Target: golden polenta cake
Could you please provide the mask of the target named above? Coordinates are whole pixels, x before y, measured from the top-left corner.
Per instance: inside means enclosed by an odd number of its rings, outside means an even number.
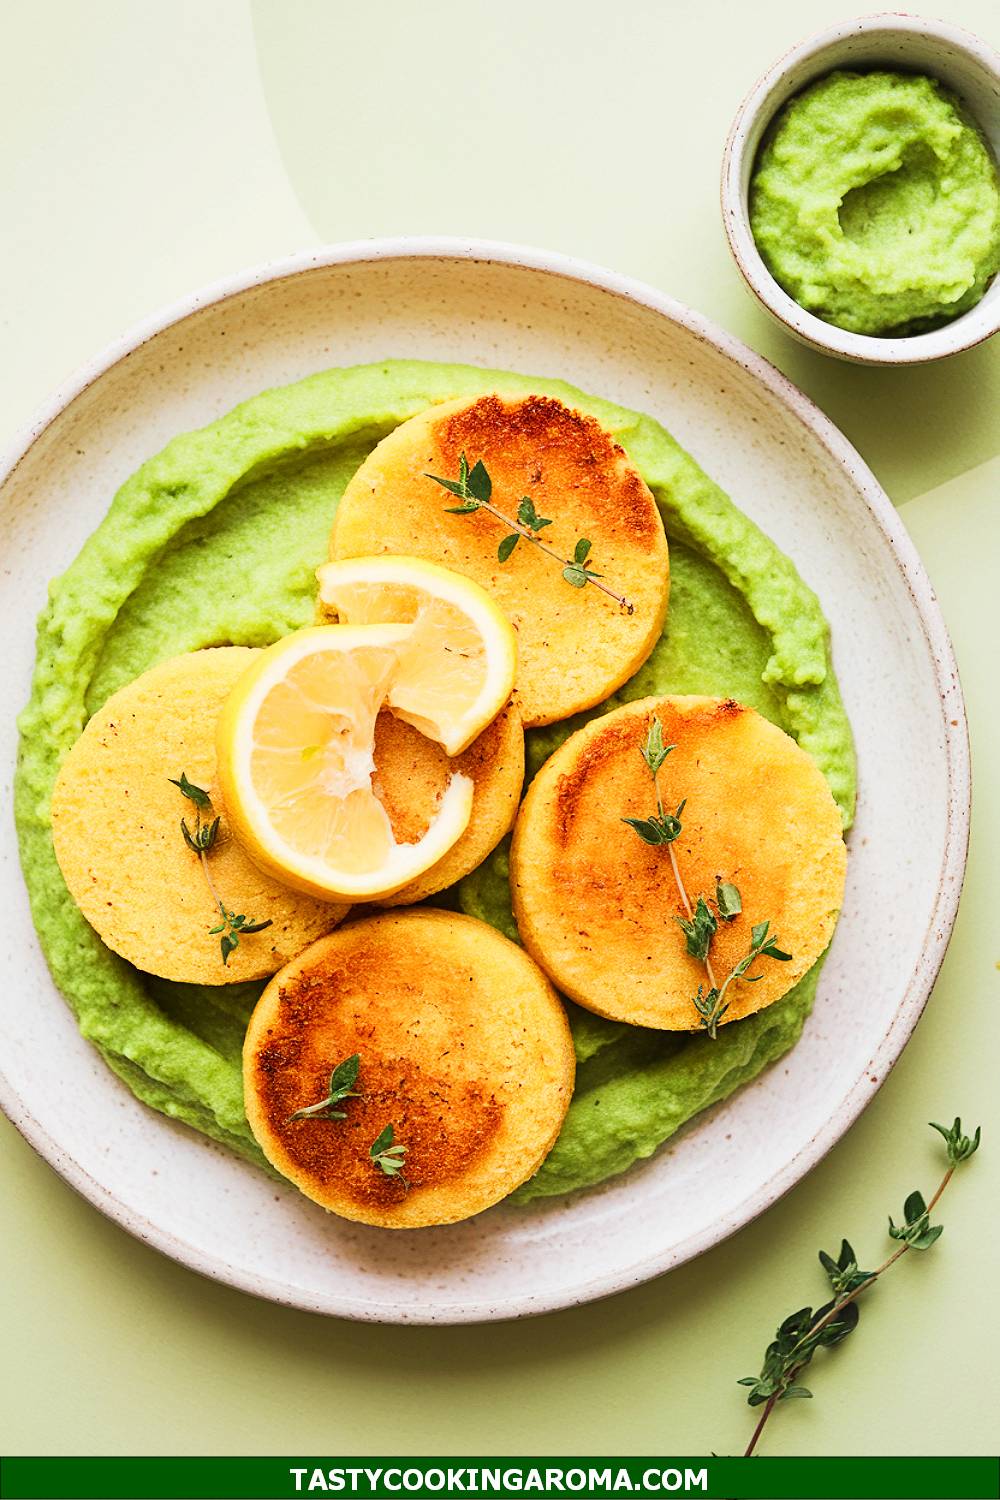
[[[220,647],[189,653],[162,662],[113,695],[93,717],[63,763],[53,792],[51,812],[54,849],[70,894],[107,946],[144,971],[168,979],[208,985],[267,977],[310,942],[336,926],[348,909],[296,893],[259,870],[231,836],[216,783],[216,723],[226,696],[258,653],[248,648]],[[194,835],[199,814],[203,827],[222,817],[214,844],[207,858],[213,884],[229,910],[251,922],[270,922],[265,930],[244,935],[224,965],[220,951],[219,908],[199,856],[183,839],[182,818]],[[182,777],[210,793],[211,806],[201,810],[170,781]]]
[[[669,583],[668,546],[654,497],[619,445],[594,419],[546,396],[509,397],[494,394],[439,404],[401,424],[374,449],[347,486],[339,504],[331,540],[331,556],[338,559],[384,553],[403,553],[431,559],[474,579],[494,596],[516,629],[519,651],[515,696],[525,726],[548,724],[601,701],[635,673],[660,635],[667,609]],[[427,475],[458,482],[464,454],[468,468],[485,465],[491,485],[491,506],[515,520],[525,496],[533,509],[535,533],[558,557],[554,559],[524,537],[511,545],[509,527],[486,508],[452,514],[463,502]],[[562,574],[584,542],[589,542],[584,562],[605,587],[627,600],[631,612],[590,583],[576,588]],[[503,561],[498,549],[512,547]]]
[[[482,921],[451,912],[418,907],[350,922],[314,944],[272,978],[253,1013],[243,1047],[246,1114],[257,1141],[272,1164],[314,1201],[345,1218],[392,1228],[412,1228],[462,1220],[500,1201],[536,1171],[558,1135],[572,1095],[576,1064],[566,1014],[544,974],[525,952]],[[316,1111],[332,1094],[332,1074],[346,1064],[350,1094]]]
[[[479,866],[509,830],[517,813],[524,777],[524,733],[516,708],[509,703],[464,752],[450,759],[441,746],[385,710],[376,720],[374,788],[389,816],[396,840],[409,842],[422,836],[452,773],[468,775],[474,784],[471,819],[464,833],[441,860],[401,890],[377,903],[393,907],[419,901],[448,887]]]
[[[300,894],[258,869],[231,834],[216,777],[215,726],[229,692],[259,652],[225,646],[189,653],[160,664],[114,695],[93,718],[63,764],[52,798],[52,826],[56,855],[72,896],[108,947],[148,973],[180,981],[215,984],[266,977],[341,920],[349,907]],[[440,747],[387,712],[376,723],[374,792],[383,802],[399,841],[416,840],[426,827],[452,772],[461,771],[473,780],[473,817],[464,835],[439,863],[390,900],[395,904],[421,899],[458,879],[480,863],[512,825],[523,780],[523,732],[517,714],[509,705],[462,755],[450,760]],[[210,793],[211,804],[200,814],[205,827],[220,815],[220,827],[208,857],[211,880],[229,910],[270,927],[244,935],[224,965],[221,959],[218,908],[198,855],[186,844],[179,824],[183,817],[194,834],[198,810],[171,781],[182,776]]]
[[[635,701],[585,725],[550,757],[532,783],[517,819],[510,856],[513,907],[523,942],[560,990],[597,1014],[648,1027],[686,1031],[702,1024],[693,997],[723,981],[748,953],[761,923],[786,960],[763,954],[727,987],[722,1025],[774,1003],[806,973],[829,943],[842,901],[846,863],[841,816],[820,769],[792,738],[753,710],[729,700],[683,695]],[[689,920],[701,896],[714,927],[709,960],[714,976],[690,950],[679,919]],[[670,842],[649,842],[623,819],[638,819],[651,839],[658,837],[647,821],[659,813],[682,826]],[[643,749],[655,720],[664,751],[655,784]],[[737,888],[741,910],[727,919],[717,897],[720,883]]]

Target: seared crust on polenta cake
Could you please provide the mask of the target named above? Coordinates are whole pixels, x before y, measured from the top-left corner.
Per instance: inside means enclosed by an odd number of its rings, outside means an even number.
[[[400,425],[374,449],[348,484],[340,501],[331,540],[331,557],[340,558],[383,553],[407,553],[434,560],[475,580],[490,592],[513,623],[518,637],[516,700],[525,725],[548,724],[600,702],[636,672],[660,634],[668,604],[669,571],[666,535],[653,495],[622,449],[596,421],[547,396],[507,397],[495,394],[439,404]],[[457,481],[463,452],[470,467],[484,463],[492,483],[492,504],[513,519],[525,495],[548,524],[539,535],[569,562],[579,541],[590,541],[585,565],[631,605],[631,613],[593,586],[574,587],[563,578],[560,563],[523,538],[502,563],[497,552],[509,529],[487,510],[450,514],[457,501],[427,474]]]
[[[720,984],[747,954],[754,941],[753,928],[766,921],[782,961],[763,955],[728,986],[719,1025],[738,1019],[777,1001],[808,971],[830,942],[843,896],[846,862],[840,814],[820,769],[792,738],[756,712],[731,700],[686,696],[642,699],[592,721],[565,741],[536,775],[517,818],[510,854],[513,908],[522,940],[559,989],[595,1013],[637,1025],[672,1030],[697,1029],[703,1022],[694,998],[712,986],[704,962],[692,954],[681,926],[702,895],[714,921],[710,962]],[[648,843],[622,819],[646,820],[657,811],[657,790],[668,819],[676,818],[682,829],[674,839]],[[654,790],[643,749],[653,721],[658,719],[665,754]],[[727,921],[716,901],[719,881],[738,889],[741,909]],[[686,907],[671,863],[673,859],[688,899]]]
[[[409,904],[441,891],[478,867],[509,830],[516,815],[524,779],[524,733],[516,708],[510,702],[463,753],[449,759],[442,747],[387,711],[380,712],[375,729],[375,759],[378,770],[373,785],[389,816],[397,841],[415,840],[423,834],[452,773],[469,775],[473,783],[472,815],[464,833],[441,860],[401,890],[377,903],[388,907]]]
[[[342,919],[348,908],[300,895],[259,870],[231,836],[216,784],[216,721],[229,692],[258,653],[250,648],[220,647],[188,653],[162,662],[113,695],[91,719],[61,766],[50,806],[55,853],[71,896],[107,946],[143,971],[170,980],[217,985],[266,977]],[[219,937],[220,909],[197,855],[186,843],[181,828],[182,817],[195,830],[196,808],[170,780],[184,776],[213,799],[203,815],[206,825],[221,814],[218,833],[210,854],[212,880],[229,909],[249,921],[270,923],[265,930],[244,934],[223,964]]]
[[[250,1126],[269,1161],[316,1203],[343,1217],[389,1228],[413,1228],[462,1220],[500,1201],[535,1172],[556,1139],[573,1093],[575,1054],[564,1009],[541,970],[522,950],[485,923],[455,913],[423,908],[355,920],[317,942],[273,978],[252,1014],[244,1047],[245,1106]],[[332,1095],[332,1072],[355,1059],[356,1076],[332,1109],[302,1114]]]

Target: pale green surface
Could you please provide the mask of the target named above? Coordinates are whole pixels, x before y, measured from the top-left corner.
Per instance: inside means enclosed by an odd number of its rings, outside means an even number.
[[[995,684],[996,558],[1000,550],[1000,463],[994,463],[1000,343],[937,367],[900,373],[855,370],[796,348],[772,331],[743,292],[724,246],[716,203],[718,158],[731,113],[758,71],[798,36],[856,8],[807,0],[610,7],[593,1],[405,6],[389,8],[269,0],[256,6],[263,95],[246,1],[79,5],[48,0],[8,19],[12,67],[0,105],[6,117],[0,191],[17,208],[4,257],[7,332],[18,357],[4,364],[0,420],[7,431],[76,363],[139,316],[209,277],[316,240],[406,230],[491,234],[575,252],[639,275],[710,314],[778,362],[846,428],[898,501],[921,494],[902,511],[937,584],[962,662],[980,774],[970,875],[955,940],[929,1010],[893,1075],[845,1141],[784,1201],[734,1239],[666,1279],[597,1306],[493,1329],[392,1330],[340,1324],[260,1303],[200,1279],[133,1241],[72,1194],[4,1125],[4,1234],[0,1239],[5,1345],[0,1450],[67,1452],[380,1452],[379,1413],[391,1409],[400,1452],[731,1451],[745,1442],[749,1416],[733,1380],[754,1368],[777,1316],[823,1292],[813,1253],[846,1233],[870,1256],[881,1250],[883,1217],[913,1185],[931,1186],[938,1158],[922,1121],[960,1111],[988,1126],[988,1144],[944,1202],[945,1237],[925,1260],[903,1265],[868,1304],[861,1332],[815,1371],[816,1401],[793,1404],[773,1425],[766,1452],[992,1452],[1000,1441],[994,1395],[995,1247],[982,1230],[1000,1191],[1000,1119],[995,1082],[999,980],[993,873],[1000,832],[1000,719]],[[988,32],[989,0],[936,1],[937,14]],[[533,131],[551,132],[552,152],[527,150]],[[293,187],[288,186],[268,123],[269,107]]]

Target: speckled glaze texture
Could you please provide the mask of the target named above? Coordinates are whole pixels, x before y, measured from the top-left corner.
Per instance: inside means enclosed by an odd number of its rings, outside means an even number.
[[[945,22],[898,12],[876,14],[841,23],[793,47],[762,76],[744,99],[730,129],[722,163],[721,202],[723,221],[732,254],[748,287],[771,317],[795,338],[813,348],[856,363],[903,366],[938,359],[981,343],[1000,329],[1000,275],[995,278],[978,304],[943,327],[909,337],[879,337],[854,333],[825,322],[797,304],[770,274],[757,248],[750,226],[748,200],[750,182],[761,138],[783,104],[810,83],[836,69],[883,68],[925,73],[942,81],[964,101],[987,140],[995,158],[1000,158],[1000,54],[980,39]]]
[[[73,1186],[129,1231],[196,1270],[273,1300],[350,1318],[399,1322],[487,1321],[576,1304],[634,1285],[699,1254],[765,1209],[822,1158],[874,1095],[917,1021],[942,959],[956,910],[968,837],[969,766],[964,711],[950,644],[928,581],[892,507],[850,445],[802,395],[752,352],[666,297],[598,268],[540,252],[478,242],[401,240],[334,247],[253,272],[193,297],[121,341],[57,396],[11,455],[0,494],[5,543],[3,696],[14,707],[28,699],[35,623],[49,579],[66,566],[103,515],[118,484],[174,434],[210,421],[253,393],[329,366],[401,356],[474,362],[562,378],[659,418],[794,560],[831,619],[837,670],[858,743],[861,786],[844,909],[811,1020],[796,1049],[731,1099],[701,1117],[654,1158],[594,1191],[521,1209],[505,1206],[451,1227],[390,1234],[330,1217],[296,1193],[139,1104],[81,1037],[50,979],[30,920],[9,813],[3,828],[2,891],[6,914],[0,993],[0,1102],[28,1139]],[[10,713],[2,723],[4,792],[9,800],[17,733]],[[55,1063],[65,1088],[51,1088]]]

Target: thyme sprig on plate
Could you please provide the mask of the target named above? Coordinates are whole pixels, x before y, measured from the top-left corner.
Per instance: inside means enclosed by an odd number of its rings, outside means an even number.
[[[681,818],[687,799],[682,800],[673,814],[665,812],[658,779],[661,768],[676,745],[664,745],[661,721],[654,713],[650,720],[640,752],[653,784],[657,812],[645,818],[622,818],[646,844],[667,847],[676,888],[686,915],[675,919],[685,935],[686,952],[704,965],[708,986],[700,985],[693,1001],[702,1028],[715,1041],[718,1027],[732,1003],[726,999],[730,984],[745,977],[748,983],[757,982],[763,975],[746,976],[757,958],[766,957],[786,963],[793,956],[778,948],[775,936],[769,936],[770,920],[765,920],[752,926],[750,948],[719,984],[711,958],[711,946],[720,921],[731,922],[742,912],[742,898],[738,886],[717,877],[714,912],[704,895],[699,895],[693,907],[685,886],[673,845],[682,830]]]
[[[191,782],[183,771],[179,778],[167,778],[195,807],[195,826],[193,831],[183,817],[179,823],[186,845],[199,856],[206,882],[222,918],[219,924],[209,929],[209,935],[219,935],[223,965],[228,965],[228,959],[240,945],[240,936],[260,932],[272,925],[272,919],[256,922],[226,907],[215,884],[209,865],[208,855],[216,845],[221,821],[219,816],[203,822],[203,813],[211,811],[211,798],[205,790]]]
[[[917,1190],[905,1200],[902,1224],[896,1225],[890,1215],[888,1234],[900,1245],[874,1271],[860,1270],[854,1249],[845,1238],[836,1259],[821,1250],[818,1257],[833,1291],[833,1299],[814,1311],[808,1306],[784,1319],[766,1350],[760,1374],[743,1378],[737,1383],[749,1388],[748,1405],[764,1407],[744,1454],[751,1456],[775,1407],[786,1400],[811,1397],[812,1392],[797,1380],[819,1348],[834,1348],[854,1331],[860,1319],[856,1299],[871,1287],[909,1250],[927,1251],[943,1233],[943,1226],[930,1223],[930,1217],[958,1166],[969,1159],[979,1147],[982,1129],[978,1126],[971,1137],[963,1134],[960,1117],[956,1117],[951,1128],[932,1122],[932,1127],[944,1138],[948,1167],[928,1204]]]
[[[460,455],[458,480],[450,480],[427,472],[426,476],[460,499],[461,505],[446,508],[449,514],[463,515],[485,510],[509,529],[496,550],[500,564],[506,563],[522,539],[536,546],[561,566],[563,579],[572,586],[581,589],[590,584],[615,601],[630,616],[634,611],[634,605],[602,581],[603,576],[586,565],[593,545],[588,538],[579,538],[575,544],[572,557],[567,558],[543,541],[538,534],[544,528],[552,524],[552,519],[540,516],[531,497],[526,495],[520,498],[515,519],[506,515],[492,503],[492,480],[482,460],[478,460],[470,469],[464,450]]]
[[[323,1099],[297,1110],[288,1118],[288,1122],[301,1119],[319,1116],[330,1119],[347,1119],[346,1112],[335,1107],[345,1099],[361,1097],[361,1092],[354,1087],[358,1080],[360,1068],[360,1054],[356,1053],[336,1064],[332,1072],[327,1095]]]

